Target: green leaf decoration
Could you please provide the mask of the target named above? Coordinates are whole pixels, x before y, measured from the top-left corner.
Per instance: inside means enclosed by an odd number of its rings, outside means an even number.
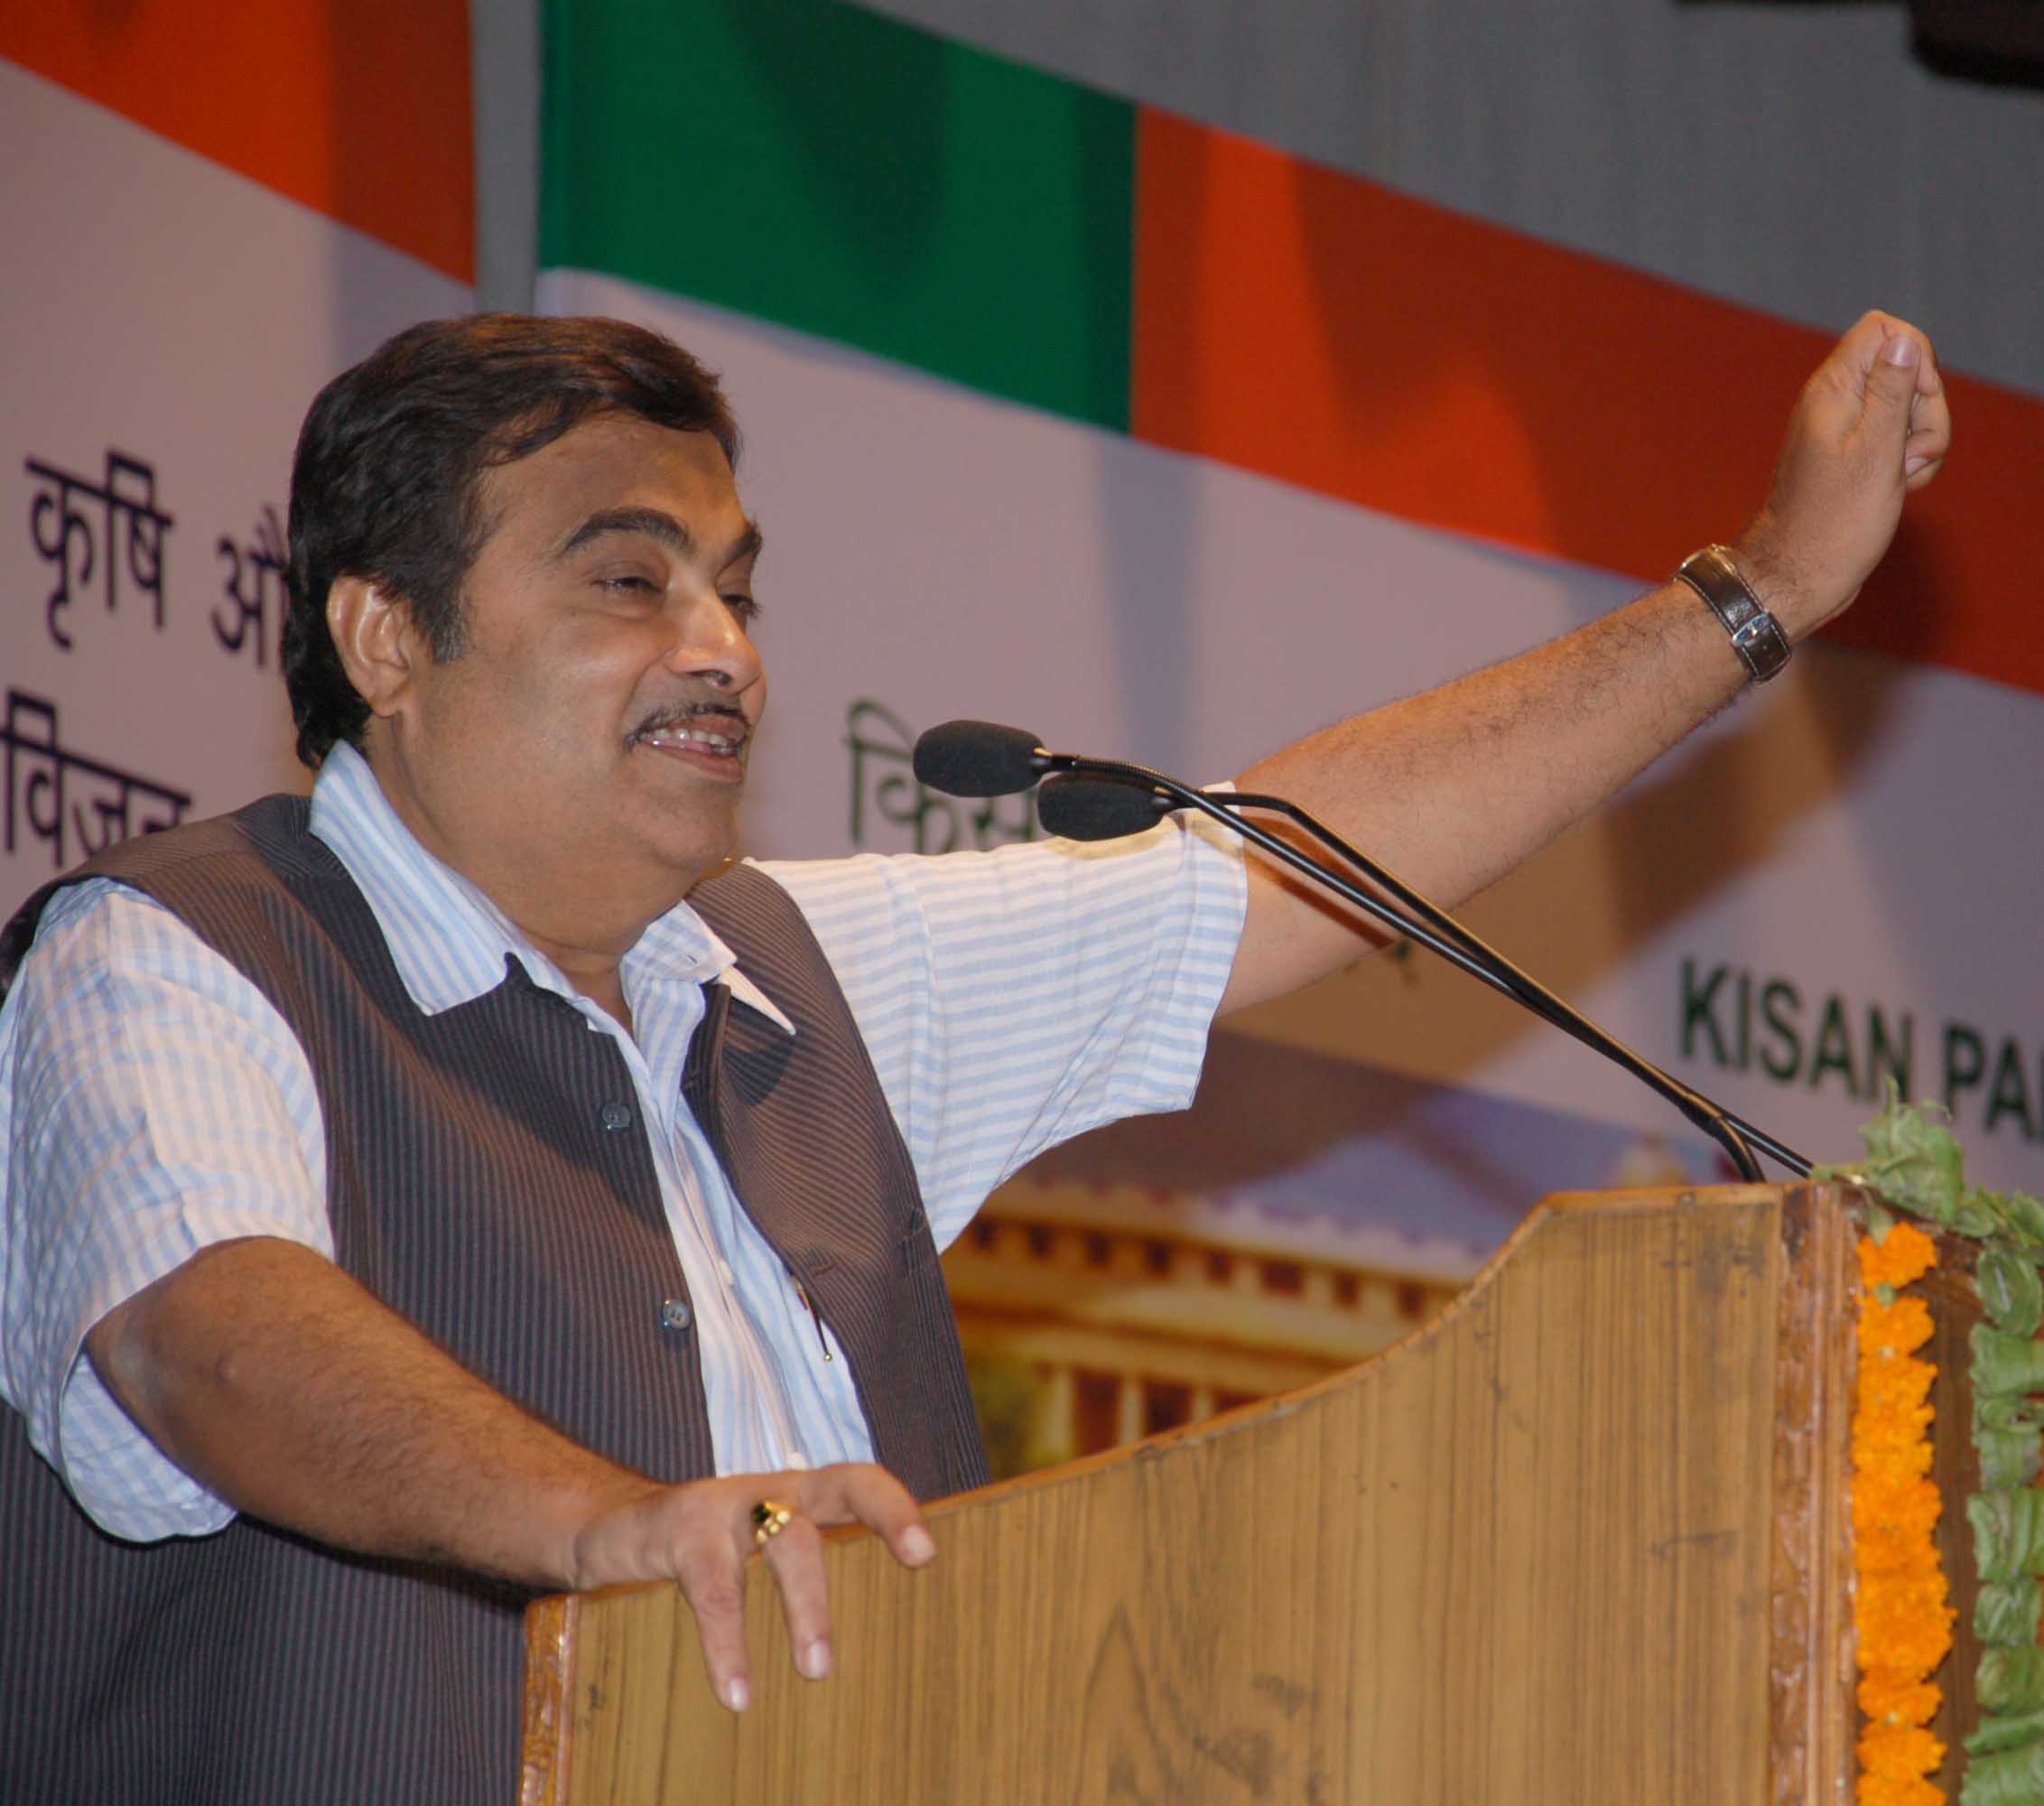
[[[1960,1798],[1963,1806],[2032,1806],[2039,1795],[2044,1795],[2044,1743],[2036,1743],[2005,1753],[1979,1756],[1969,1763]]]
[[[2017,1717],[1991,1716],[1984,1718],[1977,1729],[1965,1738],[1965,1747],[1970,1755],[1977,1756],[2018,1749],[2044,1738],[2044,1709]]]
[[[1997,1201],[1993,1194],[1969,1189],[1965,1192],[1945,1225],[1954,1232],[1985,1243],[2002,1233],[2000,1219],[1994,1207]]]
[[[1974,1613],[1975,1636],[1982,1644],[2017,1648],[2038,1643],[2040,1611],[2044,1611],[2044,1593],[2033,1580],[2024,1579],[1983,1584],[1977,1591]]]
[[[2044,1240],[2039,1240],[2039,1231],[2044,1229],[2044,1207],[2024,1194],[2002,1194],[1969,1187],[1962,1202],[1962,1212],[1975,1210],[1992,1221],[1992,1228],[1984,1233],[1984,1238],[2034,1259],[2044,1253]]]
[[[2044,1465],[2044,1432],[2033,1426],[2003,1430],[1980,1427],[1975,1429],[1974,1440],[1980,1461],[1983,1486],[1992,1489],[2032,1486]]]
[[[1944,1114],[1935,1104],[1909,1105],[1902,1103],[1891,1078],[1887,1108],[1861,1131],[1870,1157],[1860,1173],[1888,1202],[1944,1224],[1956,1225],[1965,1192],[1963,1151],[1948,1131],[1932,1120],[1932,1113]]]
[[[2022,1193],[2004,1194],[1999,1198],[2007,1233],[2020,1245],[2044,1252],[2044,1201]]]
[[[2031,1337],[2044,1317],[2044,1287],[2034,1261],[2004,1246],[1991,1243],[1981,1250],[1973,1285],[1995,1328],[2017,1336]]]
[[[1983,1581],[2007,1580],[2020,1575],[2044,1575],[2044,1495],[2034,1489],[2002,1489],[1979,1494],[1966,1502],[1966,1513],[1974,1533],[1977,1572]]]
[[[1976,1670],[1976,1694],[1980,1705],[1989,1712],[2003,1715],[2027,1715],[2044,1712],[2044,1648],[2030,1646],[2017,1648],[1990,1648],[1983,1653]]]
[[[2011,1335],[1981,1325],[1972,1330],[1973,1378],[1976,1397],[2030,1393],[2044,1390],[2044,1345],[2025,1336]]]

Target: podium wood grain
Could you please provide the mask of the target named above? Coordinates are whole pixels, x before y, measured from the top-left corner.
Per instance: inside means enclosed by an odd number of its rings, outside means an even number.
[[[685,1601],[664,1585],[537,1602],[530,1615],[525,1806],[641,1802],[1167,1801],[1439,1802],[1813,1802],[1849,1801],[1852,1734],[1845,1469],[1851,1376],[1852,1225],[1836,1191],[1757,1187],[1559,1197],[1540,1207],[1457,1304],[1403,1345],[1318,1386],[1096,1458],[939,1503],[930,1512],[940,1559],[912,1575],[862,1532],[831,1541],[838,1671],[823,1684],[795,1676],[772,1585],[756,1563],[747,1604],[755,1703],[735,1718],[711,1696]]]

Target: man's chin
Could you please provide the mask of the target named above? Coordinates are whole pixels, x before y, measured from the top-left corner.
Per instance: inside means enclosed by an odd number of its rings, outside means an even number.
[[[739,855],[739,812],[734,802],[723,824],[705,824],[686,833],[677,833],[660,849],[663,861],[674,873],[678,882],[688,888],[723,869]]]

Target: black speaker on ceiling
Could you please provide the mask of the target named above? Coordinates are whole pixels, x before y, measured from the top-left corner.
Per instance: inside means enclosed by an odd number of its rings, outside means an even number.
[[[2044,5],[2038,0],[1909,0],[1915,50],[1926,65],[1948,76],[2003,84],[2044,85]]]
[[[2044,0],[1907,0],[1914,54],[1925,66],[1946,77],[1999,85],[2044,86]],[[1681,5],[1723,5],[1728,0],[1676,0]],[[1841,0],[1851,6],[1892,4],[1892,0]],[[1811,11],[1811,0],[1774,0]],[[1732,0],[1732,4],[1751,4],[1751,0]]]

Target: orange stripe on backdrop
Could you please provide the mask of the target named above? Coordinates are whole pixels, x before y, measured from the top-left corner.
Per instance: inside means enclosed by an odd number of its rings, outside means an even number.
[[[467,0],[25,0],[0,7],[0,54],[183,145],[464,281],[473,281],[473,180]]]
[[[1139,125],[1132,430],[1138,436],[1417,521],[1655,580],[1696,545],[1733,534],[1761,501],[1790,405],[1829,337],[1588,256],[1561,249],[1212,130],[1147,111]],[[1862,604],[1828,631],[1838,638],[2044,692],[2044,611],[2034,606],[2044,563],[2044,399],[1952,376],[1956,450],[1938,482],[1911,500],[1901,535]]]

